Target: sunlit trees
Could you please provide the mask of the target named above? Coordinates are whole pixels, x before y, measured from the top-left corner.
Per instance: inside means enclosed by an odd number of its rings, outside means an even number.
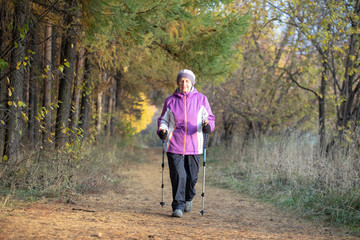
[[[251,26],[249,31],[239,43],[239,66],[231,78],[217,90],[211,90],[220,95],[228,92],[219,108],[220,114],[224,112],[228,113],[228,117],[219,117],[224,121],[224,127],[234,125],[247,133],[246,127],[256,135],[272,130],[293,127],[304,129],[314,123],[314,112],[317,116],[319,139],[319,145],[322,150],[331,147],[325,140],[332,138],[332,133],[337,131],[341,137],[338,139],[346,139],[351,142],[357,139],[356,134],[359,121],[359,84],[360,80],[359,67],[359,1],[321,1],[293,0],[268,1],[239,1],[238,5],[247,9],[251,9]],[[222,135],[228,137],[228,131],[224,128]],[[331,134],[327,137],[327,127]]]
[[[198,83],[210,82],[217,75],[229,75],[231,59],[234,54],[233,44],[245,30],[247,18],[238,13],[229,10],[231,1],[183,1],[179,0],[163,1],[131,1],[109,0],[105,1],[43,0],[12,1],[1,1],[0,64],[0,101],[0,155],[2,159],[0,167],[0,178],[10,162],[15,163],[23,156],[18,154],[33,151],[51,150],[55,148],[65,151],[85,138],[90,141],[101,140],[104,135],[113,136],[120,132],[132,132],[126,121],[140,115],[143,111],[136,106],[144,102],[158,103],[175,87],[175,74],[183,67],[193,68],[199,79]],[[131,116],[126,120],[124,116]]]
[[[334,99],[336,103],[329,107],[336,110],[336,126],[342,136],[346,133],[351,133],[357,129],[359,118],[358,112],[359,106],[359,61],[359,12],[360,10],[359,1],[297,1],[287,0],[285,1],[268,1],[269,5],[274,11],[277,21],[286,25],[294,28],[294,35],[298,38],[297,45],[293,46],[303,50],[301,51],[305,56],[315,53],[310,50],[315,50],[318,57],[318,65],[321,70],[317,75],[319,89],[313,91],[319,100],[319,115],[321,144],[324,148],[325,142],[325,118],[326,114],[325,105],[330,99]],[[298,69],[296,72],[287,71],[295,83],[297,76],[301,75],[308,70],[299,64]],[[304,89],[310,90],[307,87],[301,84],[296,84]]]
[[[223,141],[229,149],[235,132],[247,135],[259,136],[267,133],[289,128],[307,129],[312,123],[312,101],[308,93],[304,94],[292,84],[287,74],[287,69],[291,69],[298,64],[304,64],[305,58],[297,54],[296,48],[291,46],[297,41],[292,36],[292,28],[282,28],[273,22],[269,10],[263,1],[242,2],[252,11],[250,20],[251,24],[248,32],[237,45],[238,56],[233,61],[233,65],[236,67],[231,77],[222,84],[209,89],[208,94],[214,93],[215,97],[209,97],[217,117],[217,125]],[[306,125],[299,126],[302,122],[310,122]]]

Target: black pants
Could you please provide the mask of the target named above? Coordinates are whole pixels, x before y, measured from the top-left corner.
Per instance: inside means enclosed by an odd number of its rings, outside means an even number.
[[[186,201],[191,201],[196,194],[195,186],[198,179],[200,155],[183,155],[179,154],[167,153],[171,181],[172,187],[173,200],[172,205],[173,211],[177,209],[184,211]]]

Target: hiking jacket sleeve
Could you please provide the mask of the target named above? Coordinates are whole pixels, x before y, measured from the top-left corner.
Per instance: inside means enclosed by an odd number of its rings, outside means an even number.
[[[170,116],[169,109],[167,107],[167,100],[166,100],[163,106],[162,112],[161,115],[158,119],[158,126],[157,133],[159,136],[160,129],[163,130],[165,130],[169,132],[169,126]]]

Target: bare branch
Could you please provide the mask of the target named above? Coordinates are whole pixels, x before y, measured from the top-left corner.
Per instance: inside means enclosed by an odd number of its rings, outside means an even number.
[[[303,86],[295,80],[294,76],[299,74],[299,70],[298,69],[295,73],[291,73],[286,69],[282,68],[278,68],[284,70],[288,75],[289,76],[291,81],[297,85],[298,87],[302,89],[310,92],[314,94],[316,97],[320,97],[320,95],[315,91],[309,88]]]

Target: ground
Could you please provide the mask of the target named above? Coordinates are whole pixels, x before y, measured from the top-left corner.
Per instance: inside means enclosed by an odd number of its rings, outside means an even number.
[[[171,218],[171,188],[167,166],[165,163],[164,207],[160,207],[161,195],[161,149],[148,149],[143,163],[134,163],[122,168],[122,174],[126,175],[126,182],[122,193],[109,192],[102,194],[78,195],[66,201],[44,199],[36,203],[18,204],[0,208],[0,239],[313,239],[359,239],[346,235],[342,230],[329,227],[322,223],[310,222],[290,213],[285,213],[269,205],[230,190],[206,186],[205,205],[205,215],[200,215],[201,207],[202,167],[197,188],[198,195],[194,198],[193,210],[189,213],[185,213],[183,218]]]

